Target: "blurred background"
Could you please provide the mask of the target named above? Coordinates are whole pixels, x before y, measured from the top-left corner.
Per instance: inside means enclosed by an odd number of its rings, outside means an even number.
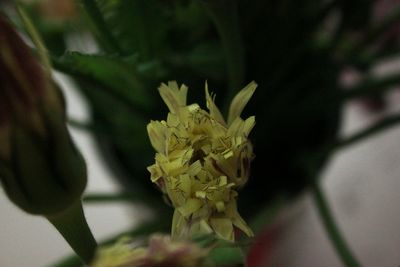
[[[400,266],[400,234],[397,228],[400,223],[400,212],[396,205],[400,200],[400,129],[397,125],[400,109],[400,38],[400,2],[393,0],[367,0],[271,1],[184,0],[168,1],[146,0],[100,0],[96,1],[44,0],[20,2],[44,39],[54,70],[54,76],[66,97],[69,124],[73,137],[88,163],[89,173],[88,193],[127,193],[135,196],[135,205],[122,202],[84,204],[88,220],[96,237],[101,240],[131,229],[156,213],[168,220],[171,210],[151,183],[146,168],[154,159],[154,152],[148,140],[145,125],[152,119],[164,118],[167,110],[159,97],[156,89],[162,81],[176,80],[189,86],[189,102],[204,103],[204,81],[208,80],[211,90],[217,94],[216,102],[225,112],[233,95],[248,82],[255,80],[259,85],[256,93],[243,115],[255,115],[258,123],[251,138],[257,156],[252,165],[252,177],[240,194],[239,211],[249,222],[272,206],[277,198],[284,198],[285,204],[270,224],[265,221],[268,243],[264,248],[264,267],[342,266],[325,232],[312,198],[313,183],[321,183],[339,226],[354,253],[363,266]],[[0,267],[45,266],[70,253],[70,249],[55,230],[43,219],[23,214],[0,193],[1,226],[0,231]],[[29,32],[18,17],[12,1],[2,1],[1,8],[30,45]],[[357,142],[345,142],[358,133],[367,133]],[[160,223],[157,230],[166,231],[165,224]],[[367,131],[376,124],[375,130]]]
[[[400,255],[398,251],[400,244],[400,211],[398,207],[400,200],[400,127],[394,127],[386,132],[368,139],[337,154],[324,171],[323,184],[333,208],[338,222],[347,239],[364,266],[369,267],[392,267],[400,264]],[[285,209],[280,216],[272,250],[269,266],[286,267],[307,267],[312,266],[337,267],[342,266],[335,253],[325,233],[309,194],[302,194],[296,202]],[[46,266],[71,253],[70,249],[61,236],[42,218],[29,215],[17,209],[1,193],[0,208],[1,218],[0,241],[0,266],[9,267],[23,267]],[[101,204],[85,204],[88,221],[96,236],[103,239],[129,229],[149,215],[145,208],[127,203]],[[89,169],[89,184],[86,192],[117,192],[120,186],[112,177],[112,173],[107,169],[89,132],[71,128],[74,139],[81,149],[87,161]],[[384,109],[377,112],[361,101],[349,103],[343,110],[344,123],[341,130],[341,135],[348,135],[367,126],[372,124],[386,114],[400,111],[400,91],[395,90],[384,97],[387,104]],[[67,99],[69,117],[82,121],[89,120],[87,103],[74,86],[73,82],[65,76],[58,73],[56,77],[62,87]],[[395,62],[382,67],[382,71],[394,68],[400,68],[400,63]]]

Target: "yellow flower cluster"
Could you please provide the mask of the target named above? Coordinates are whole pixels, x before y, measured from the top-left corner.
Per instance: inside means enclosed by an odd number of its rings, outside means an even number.
[[[169,198],[175,208],[172,225],[172,238],[185,238],[195,235],[214,233],[221,238],[234,241],[234,229],[238,228],[249,236],[254,234],[238,213],[236,204],[237,190],[247,182],[250,172],[250,163],[254,156],[252,146],[247,137],[255,124],[255,116],[250,117],[245,120],[240,118],[241,113],[257,87],[256,83],[252,82],[239,92],[232,101],[227,122],[225,121],[208,90],[207,83],[205,89],[208,111],[201,109],[198,104],[186,105],[187,89],[185,85],[179,87],[175,81],[163,84],[159,88],[160,95],[170,110],[166,121],[152,121],[148,124],[147,128],[151,143],[156,150],[155,164],[147,167],[151,174],[151,179]]]
[[[198,267],[203,266],[203,261],[208,252],[207,250],[201,248],[195,244],[187,241],[171,241],[170,237],[157,234],[150,236],[148,247],[135,247],[129,238],[123,238],[116,243],[108,247],[101,248],[98,252],[94,261],[91,265],[91,267],[153,267],[158,266],[189,267]]]

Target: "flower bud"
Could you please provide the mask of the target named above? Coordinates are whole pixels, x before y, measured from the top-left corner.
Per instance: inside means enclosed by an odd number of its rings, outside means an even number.
[[[86,167],[82,157],[75,147],[68,132],[65,121],[65,108],[61,93],[51,80],[49,73],[45,72],[31,52],[29,48],[22,40],[4,17],[0,13],[0,179],[6,193],[11,200],[22,209],[29,213],[50,216],[64,211],[79,199],[86,185]]]

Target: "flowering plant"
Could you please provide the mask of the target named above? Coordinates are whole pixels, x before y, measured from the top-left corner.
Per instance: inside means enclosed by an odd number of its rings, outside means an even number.
[[[384,93],[399,82],[399,73],[378,77],[371,74],[380,61],[397,56],[400,6],[382,1],[295,1],[185,0],[164,1],[154,0],[22,0],[0,1],[0,178],[3,190],[12,202],[26,212],[46,218],[61,234],[76,254],[55,266],[131,267],[166,266],[257,266],[247,255],[256,255],[262,230],[276,216],[275,208],[292,201],[306,189],[311,193],[328,234],[344,266],[361,266],[336,225],[318,178],[325,165],[336,151],[396,124],[400,119],[397,114],[384,118],[376,124],[347,138],[337,135],[342,121],[340,113],[344,104],[353,99],[364,99],[364,103],[382,103]],[[153,213],[149,228],[132,229],[130,238],[113,237],[111,242],[96,241],[85,219],[82,203],[89,201],[115,201],[126,200],[144,205]],[[114,179],[123,186],[124,191],[114,195],[86,195],[87,172],[85,161],[71,138],[67,125],[81,128],[93,134],[106,165],[114,172]],[[89,122],[74,121],[66,115],[63,94],[53,76],[53,70],[69,75],[90,105],[91,118]],[[342,81],[353,72],[360,78],[348,83]],[[201,106],[205,83],[205,107]]]

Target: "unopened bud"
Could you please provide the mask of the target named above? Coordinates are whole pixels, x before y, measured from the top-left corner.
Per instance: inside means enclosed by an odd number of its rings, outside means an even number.
[[[30,50],[4,17],[0,13],[0,179],[7,195],[13,202],[28,213],[50,216],[64,211],[79,199],[86,185],[86,168],[85,163],[81,155],[74,145],[68,132],[65,121],[65,109],[61,93],[51,80],[50,73],[46,73],[33,55]]]

